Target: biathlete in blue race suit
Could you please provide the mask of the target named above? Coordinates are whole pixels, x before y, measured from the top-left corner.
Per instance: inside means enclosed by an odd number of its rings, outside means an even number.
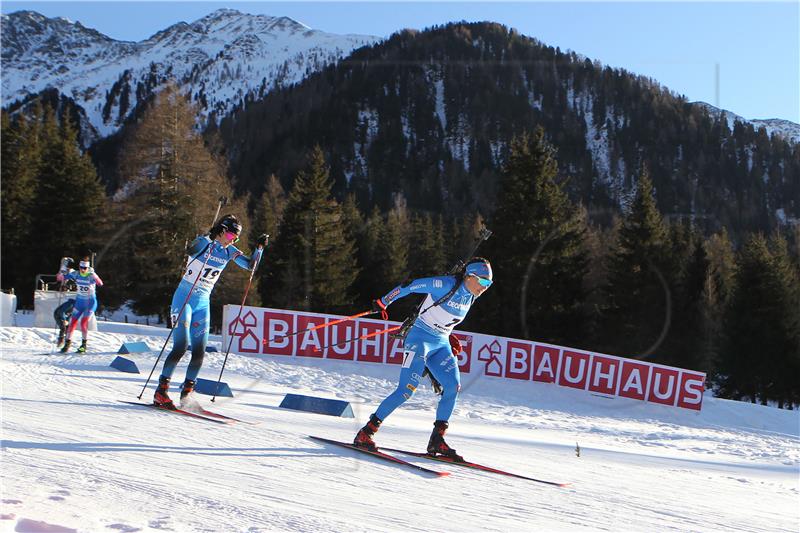
[[[441,386],[443,390],[436,412],[436,420],[427,448],[428,454],[445,456],[458,460],[463,460],[443,439],[461,387],[457,356],[461,349],[460,342],[452,333],[454,327],[463,321],[474,302],[492,283],[493,276],[491,266],[488,260],[475,256],[466,266],[463,276],[441,276],[418,279],[395,288],[386,295],[373,302],[373,311],[384,313],[384,319],[388,318],[385,309],[394,301],[413,293],[427,295],[420,309],[420,313],[405,338],[403,359],[398,386],[379,406],[368,422],[357,434],[354,440],[354,445],[375,451],[376,447],[372,437],[386,418],[414,394],[427,367],[432,376]]]
[[[64,344],[60,351],[62,353],[67,353],[71,345],[71,338],[76,326],[80,324],[82,335],[82,343],[76,352],[85,353],[87,349],[88,328],[90,320],[97,308],[96,287],[103,286],[103,280],[94,272],[89,256],[85,256],[79,263],[79,271],[70,270],[65,257],[62,261],[60,270],[56,277],[61,282],[73,281],[77,288],[77,294],[69,324],[66,330]]]
[[[253,270],[259,262],[268,236],[263,235],[257,239],[257,247],[251,258],[232,245],[240,239],[242,226],[234,215],[226,215],[214,226],[209,234],[198,236],[187,248],[188,257],[187,268],[181,281],[173,296],[171,304],[171,317],[174,328],[173,347],[165,361],[154,397],[154,404],[171,409],[176,408],[168,394],[169,384],[176,366],[187,350],[190,338],[192,354],[181,393],[181,405],[190,401],[189,395],[193,390],[203,361],[210,328],[210,295],[223,270],[231,260],[245,270]]]

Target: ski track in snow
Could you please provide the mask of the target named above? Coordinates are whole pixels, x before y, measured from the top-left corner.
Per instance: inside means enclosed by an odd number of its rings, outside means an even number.
[[[464,374],[464,390],[451,423],[448,441],[470,460],[531,477],[574,484],[563,489],[410,457],[418,465],[451,472],[450,477],[438,479],[305,438],[311,434],[348,441],[395,384],[397,367],[265,356],[258,358],[230,355],[223,380],[234,390],[235,398],[199,399],[206,408],[259,423],[222,425],[124,404],[116,400],[135,401],[166,337],[165,329],[100,322],[101,331],[90,334],[90,354],[50,354],[53,329],[0,327],[2,382],[2,531],[531,531],[797,531],[800,524],[800,437],[798,413],[706,397],[702,413],[597,397],[582,392],[533,383],[508,384]],[[376,436],[379,445],[422,451],[433,422],[435,399],[426,386],[390,417]],[[331,417],[277,408],[288,392],[351,400],[357,419]],[[122,341],[146,341],[154,351],[124,356],[135,361],[142,374],[125,374],[108,367]],[[201,377],[216,380],[224,353],[208,353]],[[176,371],[174,382],[181,383],[189,354]],[[149,403],[155,386],[153,380],[141,400]]]

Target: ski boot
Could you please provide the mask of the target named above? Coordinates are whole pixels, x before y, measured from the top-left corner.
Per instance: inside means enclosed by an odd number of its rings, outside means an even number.
[[[62,333],[60,333],[57,340],[56,347],[59,348],[61,347],[65,340],[65,335]]]
[[[194,408],[200,407],[197,401],[194,397],[193,393],[196,381],[192,380],[186,379],[182,385],[182,389],[180,395],[180,403],[181,409]]]
[[[361,428],[355,437],[353,443],[357,447],[363,448],[372,451],[377,451],[377,447],[372,437],[379,428],[382,422],[375,414],[372,414],[367,424]]]
[[[76,349],[76,353],[86,353],[87,349],[87,340],[85,339],[83,339],[81,344],[77,350]]]
[[[429,440],[427,447],[427,454],[433,456],[440,456],[449,458],[454,461],[463,462],[463,457],[457,454],[455,449],[453,449],[444,441],[444,436],[449,426],[448,421],[438,420],[434,422],[434,429]]]
[[[176,410],[176,407],[168,395],[170,379],[160,375],[159,384],[155,392],[153,403],[159,407],[172,410]]]
[[[60,353],[67,353],[71,345],[71,340],[68,339],[64,341],[64,345],[63,346],[60,350]]]

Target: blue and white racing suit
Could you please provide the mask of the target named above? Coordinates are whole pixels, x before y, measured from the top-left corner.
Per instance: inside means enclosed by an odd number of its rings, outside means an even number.
[[[200,235],[192,242],[187,250],[189,255],[187,267],[183,277],[173,296],[170,311],[174,327],[173,347],[165,361],[161,376],[171,378],[178,363],[185,353],[191,338],[192,356],[186,374],[186,380],[196,380],[202,365],[210,328],[210,295],[222,272],[231,260],[243,269],[252,270],[257,264],[263,250],[258,247],[250,258],[245,255],[233,245],[223,247],[218,241],[210,239],[208,235]]]
[[[427,295],[421,307],[421,312],[405,338],[403,360],[398,386],[380,405],[374,414],[382,421],[413,395],[419,385],[426,366],[437,381],[442,385],[443,393],[437,407],[436,420],[448,421],[453,411],[460,386],[460,374],[457,360],[452,354],[449,337],[455,326],[464,320],[475,299],[463,283],[461,277],[439,276],[418,279],[395,288],[379,300],[387,307],[396,300],[413,293]],[[449,293],[457,285],[456,289],[447,299],[438,305],[433,305]]]

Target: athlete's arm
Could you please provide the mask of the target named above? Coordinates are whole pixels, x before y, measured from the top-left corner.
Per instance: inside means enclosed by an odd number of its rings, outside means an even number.
[[[402,284],[394,288],[379,300],[387,307],[396,300],[400,299],[410,294],[430,294],[435,299],[447,293],[452,287],[455,280],[449,276],[439,276],[416,279],[408,283]]]
[[[258,263],[263,252],[263,248],[259,247],[253,252],[252,256],[248,257],[239,250],[232,246],[229,248],[233,248],[233,261],[241,268],[252,271]]]

